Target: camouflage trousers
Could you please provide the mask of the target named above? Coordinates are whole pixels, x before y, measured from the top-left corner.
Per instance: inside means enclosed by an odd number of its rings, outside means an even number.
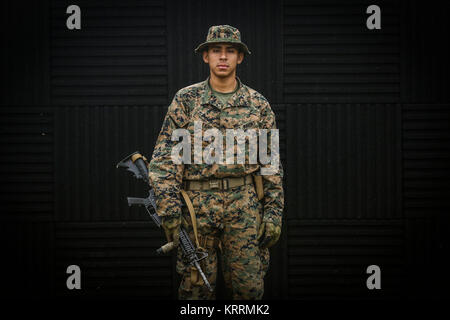
[[[264,291],[264,278],[269,266],[269,249],[259,249],[257,238],[262,216],[262,203],[258,201],[254,185],[250,184],[237,187],[224,191],[217,190],[197,191],[186,191],[195,209],[198,233],[203,237],[220,239],[220,247],[207,247],[208,257],[201,261],[200,265],[214,291],[209,292],[198,273],[183,261],[181,249],[178,247],[177,272],[183,276],[178,291],[179,299],[184,300],[198,299],[203,300],[216,298],[215,290],[216,286],[218,261],[218,250],[220,250],[225,288],[229,297],[233,299],[254,300],[262,298]],[[195,238],[187,209],[182,213],[190,225],[188,229],[191,239],[195,244]]]

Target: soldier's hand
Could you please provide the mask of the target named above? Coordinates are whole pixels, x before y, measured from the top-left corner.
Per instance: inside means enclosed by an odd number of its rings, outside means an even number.
[[[161,224],[164,231],[166,235],[168,242],[173,242],[174,246],[174,247],[178,247],[179,243],[179,239],[180,227],[182,223],[181,216],[166,216],[162,217],[162,222]]]
[[[264,249],[265,248],[269,248],[273,246],[279,239],[281,232],[281,228],[270,222],[263,222],[260,227],[259,233],[257,238],[259,242],[259,246]]]

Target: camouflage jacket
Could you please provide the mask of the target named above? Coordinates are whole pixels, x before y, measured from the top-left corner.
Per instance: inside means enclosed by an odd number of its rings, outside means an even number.
[[[175,95],[169,107],[159,134],[149,166],[149,178],[157,199],[157,211],[160,216],[181,214],[181,202],[179,193],[183,180],[202,180],[218,178],[243,176],[258,171],[263,165],[259,162],[255,164],[223,164],[197,164],[192,160],[191,164],[175,164],[171,159],[172,147],[179,141],[172,141],[172,132],[178,128],[185,128],[192,134],[191,142],[194,143],[194,121],[202,121],[202,130],[217,128],[225,135],[225,129],[235,129],[239,128],[246,130],[250,128],[275,129],[276,125],[275,116],[266,98],[253,89],[244,85],[237,76],[239,87],[224,106],[211,91],[208,77],[205,81],[180,89]],[[263,175],[264,197],[264,221],[271,221],[280,226],[284,202],[284,194],[282,185],[283,169],[280,160],[278,172],[272,175]],[[203,141],[203,148],[211,142]],[[190,149],[194,160],[194,146]]]

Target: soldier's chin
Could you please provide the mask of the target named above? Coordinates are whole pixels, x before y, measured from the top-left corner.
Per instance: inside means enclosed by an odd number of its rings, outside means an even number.
[[[215,75],[220,78],[224,78],[230,76],[231,73],[232,75],[232,71],[230,70],[219,70],[215,72]]]

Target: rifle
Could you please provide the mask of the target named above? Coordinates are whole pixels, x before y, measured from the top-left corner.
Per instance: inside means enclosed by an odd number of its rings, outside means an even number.
[[[139,180],[143,180],[150,188],[148,198],[143,198],[127,197],[128,205],[130,206],[144,206],[154,223],[160,228],[161,226],[161,220],[156,211],[156,201],[154,192],[150,185],[148,174],[148,169],[145,160],[147,159],[141,155],[139,151],[137,151],[122,159],[116,166],[116,168],[124,168],[128,171],[132,172],[134,177]],[[213,291],[208,281],[199,264],[199,262],[208,256],[207,252],[198,251],[193,244],[186,230],[181,225],[179,236],[179,244],[183,252],[183,256],[191,266],[195,266],[199,272],[205,284],[211,292]],[[159,248],[156,252],[159,255],[169,252],[174,248],[173,242],[169,242]]]

